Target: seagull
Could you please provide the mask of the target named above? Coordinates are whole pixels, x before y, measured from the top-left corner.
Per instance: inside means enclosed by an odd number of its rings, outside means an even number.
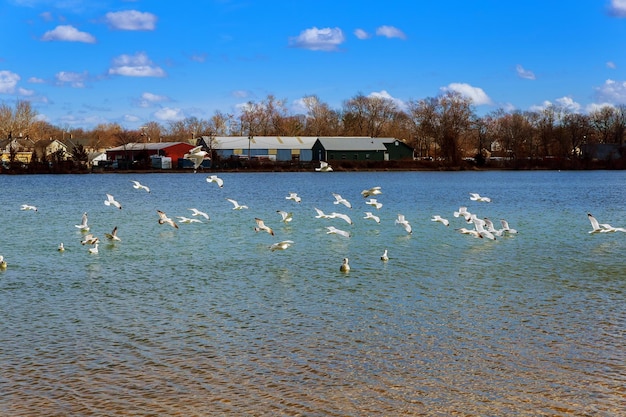
[[[115,226],[112,231],[111,233],[105,233],[105,237],[110,240],[113,241],[121,241],[121,240],[117,235],[118,228],[119,227]]]
[[[454,211],[453,214],[454,217],[462,217],[468,222],[470,222],[471,214],[467,209],[468,208],[464,206],[460,206],[462,207],[459,207],[458,211]]]
[[[492,240],[496,240],[496,238],[494,234],[489,231],[485,229],[485,221],[481,219],[474,219],[475,230],[479,233],[481,237],[486,238]]]
[[[383,262],[387,262],[389,260],[388,253],[387,249],[385,249],[383,254],[382,254],[380,258]]]
[[[372,213],[373,212],[365,212],[365,216],[364,219],[371,219],[375,221],[376,223],[380,223],[380,218]]]
[[[300,203],[301,201],[301,197],[298,196],[297,193],[293,192],[290,192],[288,196],[284,198],[295,201],[296,203]]]
[[[449,222],[447,219],[443,218],[439,215],[434,215],[431,219],[431,221],[435,222],[439,222],[445,225],[445,226],[449,226]]]
[[[379,209],[383,206],[383,204],[378,202],[377,199],[370,198],[370,200],[364,203],[370,205],[374,207],[378,210]]]
[[[37,212],[38,210],[39,209],[35,206],[26,204],[22,204],[24,205],[21,205],[21,210],[31,210]]]
[[[477,193],[469,193],[470,195],[470,200],[474,201],[483,202],[491,202],[491,199],[488,197],[481,196]]]
[[[191,160],[194,164],[194,173],[198,168],[202,164],[207,153],[206,151],[202,150],[202,146],[197,146],[193,148],[187,153],[182,158]]]
[[[605,223],[600,224],[594,216],[590,213],[587,214],[592,226],[592,230],[588,233],[608,233],[620,231],[621,232],[626,232],[626,228],[619,227],[615,228],[609,224]]]
[[[104,201],[104,204],[108,206],[114,206],[120,209],[122,209],[122,207],[120,203],[114,199],[114,197],[110,194],[106,194],[107,198],[108,199]]]
[[[284,241],[278,242],[271,245],[270,248],[271,251],[280,250],[284,250],[291,246],[294,242],[290,240],[286,240]]]
[[[336,228],[332,226],[328,226],[326,227],[327,231],[327,234],[337,234],[342,236],[348,238],[350,237],[350,233],[346,231],[339,229]]]
[[[82,223],[74,226],[78,228],[83,232],[85,232],[89,231],[88,220],[87,212],[84,212],[82,216]]]
[[[279,210],[277,210],[277,214],[278,212],[281,216],[284,223],[288,223],[292,221],[293,219],[293,213],[291,212],[287,212]]]
[[[180,223],[188,223],[186,224],[193,223],[203,223],[199,220],[194,218],[190,218],[183,216],[175,216],[179,219]]]
[[[516,234],[518,233],[516,229],[510,228],[508,223],[505,219],[501,219],[502,229],[505,232],[511,234]]]
[[[349,272],[350,270],[349,262],[348,258],[343,258],[342,265],[341,263],[340,270],[342,272]]]
[[[96,236],[95,236],[92,234],[87,234],[89,235],[85,235],[83,240],[81,242],[82,245],[86,245],[87,244],[92,245],[100,241],[99,240]]]
[[[142,189],[149,193],[150,193],[150,188],[146,186],[141,184],[140,182],[135,180],[131,180],[131,181],[133,184],[133,188],[138,189]]]
[[[223,180],[216,175],[211,175],[207,177],[206,180],[209,183],[214,182],[220,187],[218,188],[223,188]]]
[[[210,220],[210,219],[209,215],[205,212],[199,211],[198,209],[194,208],[192,208],[188,209],[192,211],[192,216],[201,216],[208,220]]]
[[[256,231],[254,232],[265,231],[271,235],[273,236],[274,234],[273,230],[269,227],[265,225],[263,220],[259,218],[255,218],[255,219],[257,226],[255,226],[254,230]]]
[[[369,197],[373,195],[377,195],[382,194],[381,187],[377,186],[369,189],[366,189],[361,192],[361,195],[365,198]]]
[[[351,224],[352,226],[353,223],[351,219],[348,215],[340,213],[334,212],[332,212],[329,216],[329,218],[338,218],[343,220],[349,224]]]
[[[98,254],[98,242],[96,242],[93,247],[88,249],[88,252],[91,254]]]
[[[462,234],[467,234],[472,236],[476,238],[483,238],[483,237],[477,230],[473,229],[461,228],[457,228],[459,229],[454,229],[460,232]]]
[[[0,255],[0,269],[4,270],[5,269],[7,268],[7,263],[2,255]]]
[[[57,250],[60,252],[66,251],[65,250],[65,248],[63,242],[61,242],[58,246]]]
[[[335,193],[333,193],[333,195],[335,198],[334,204],[342,204],[349,208],[352,208],[352,206],[350,202],[344,198],[339,194]]]
[[[326,214],[321,210],[315,207],[313,208],[316,210],[317,214],[315,217],[318,218],[323,218],[328,219],[333,217],[331,216]]]
[[[226,200],[232,203],[234,207],[233,206],[233,210],[237,210],[248,209],[248,206],[244,205],[240,205],[236,200],[228,198],[226,198]]]
[[[162,224],[166,223],[177,229],[179,228],[178,226],[171,218],[167,217],[166,213],[157,209],[158,210],[156,210],[159,216],[158,223]]]
[[[400,224],[405,230],[408,234],[412,234],[412,229],[410,224],[403,214],[398,214],[398,216],[396,220],[395,219],[395,224]]]
[[[315,171],[320,172],[329,172],[333,171],[333,169],[328,163],[324,161],[320,161],[320,166],[316,168],[315,167]]]
[[[486,217],[482,220],[484,220],[485,226],[484,226],[486,230],[490,232],[496,236],[502,236],[504,232],[504,229],[496,229],[494,224],[493,223],[489,218]]]

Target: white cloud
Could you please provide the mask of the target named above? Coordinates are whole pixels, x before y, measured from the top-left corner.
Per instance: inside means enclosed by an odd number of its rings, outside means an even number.
[[[605,103],[592,103],[588,105],[584,108],[587,113],[591,113],[593,112],[598,111],[605,107],[610,107],[614,108],[615,107],[613,104],[604,102]]]
[[[28,83],[41,84],[45,82],[45,80],[41,78],[35,77],[31,77],[26,81],[30,82]]]
[[[30,96],[28,97],[34,96],[35,92],[34,90],[26,89],[19,87],[18,88],[17,93],[22,96]]]
[[[626,0],[611,0],[610,5],[608,10],[610,15],[622,18],[622,17],[626,17]]]
[[[17,84],[21,78],[18,74],[12,72],[7,70],[2,70],[0,73],[0,94],[14,94]]]
[[[154,112],[153,116],[158,119],[164,121],[174,121],[181,120],[185,118],[184,112],[179,108],[174,108],[164,107]]]
[[[606,67],[610,69],[615,69],[617,68],[616,64],[612,61],[607,61],[606,63]]]
[[[379,92],[374,92],[370,93],[368,97],[376,97],[386,99],[391,101],[395,103],[399,108],[400,109],[405,110],[406,108],[406,104],[400,99],[395,98],[389,94],[386,90],[382,90]]]
[[[464,83],[452,83],[445,87],[440,88],[443,91],[453,91],[457,92],[463,96],[471,99],[474,105],[488,105],[492,104],[492,100],[488,96],[482,89],[478,87],[474,87],[468,84]]]
[[[140,77],[163,77],[167,74],[159,67],[154,65],[145,53],[141,52],[134,55],[123,54],[113,59],[113,66],[109,69],[108,73],[112,75],[116,75]]]
[[[129,11],[111,12],[107,13],[105,17],[106,21],[112,28],[120,30],[128,30],[132,31],[139,30],[154,30],[156,25],[157,18],[154,14],[147,12],[141,12],[134,10],[127,10]]]
[[[336,51],[339,45],[343,43],[345,40],[344,34],[340,28],[325,28],[319,29],[316,27],[315,27],[302,31],[299,36],[290,38],[289,44],[293,47],[312,50],[329,51]]]
[[[369,33],[361,29],[356,29],[354,32],[354,34],[357,38],[362,40],[370,38],[371,36]]]
[[[63,85],[68,84],[72,87],[77,88],[85,88],[85,81],[88,76],[87,72],[80,73],[72,72],[60,71],[55,76],[58,85]]]
[[[581,109],[581,105],[580,104],[576,102],[570,97],[566,96],[555,100],[562,107],[574,113],[578,113]]]
[[[406,39],[406,35],[400,30],[392,26],[388,26],[384,25],[376,29],[376,35],[381,36],[383,36],[389,38],[395,38]]]
[[[532,80],[535,80],[535,75],[532,71],[524,69],[522,65],[518,64],[516,68],[517,75],[521,78]]]
[[[166,96],[162,96],[147,92],[144,92],[141,97],[137,102],[139,107],[147,108],[162,102],[167,102],[171,100]]]
[[[95,43],[96,41],[95,37],[90,34],[86,32],[82,32],[70,25],[59,25],[54,29],[45,33],[41,39],[44,41],[65,41],[74,42]]]
[[[135,123],[139,121],[141,119],[137,116],[127,114],[123,116],[124,121],[131,123]]]
[[[236,90],[232,92],[231,95],[236,98],[246,98],[250,96],[250,94],[248,91],[242,90]]]
[[[615,81],[608,78],[603,85],[596,88],[597,96],[601,101],[606,102],[617,104],[626,104],[626,82],[622,81]]]

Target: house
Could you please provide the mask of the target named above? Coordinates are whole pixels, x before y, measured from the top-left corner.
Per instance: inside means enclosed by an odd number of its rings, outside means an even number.
[[[59,159],[65,160],[68,156],[68,150],[67,145],[60,141],[52,138],[47,139],[43,139],[36,141],[33,145],[33,153],[42,161],[50,160],[51,157],[58,154],[61,158]]]
[[[392,160],[413,159],[413,148],[409,146],[401,140],[392,138],[350,137],[319,137],[312,148],[314,160],[322,160],[326,161],[339,160],[372,161],[385,161]]]
[[[183,158],[186,153],[195,146],[185,142],[162,142],[154,143],[150,142],[144,143],[137,143],[135,142],[108,149],[106,151],[108,161],[116,161],[120,164],[129,167],[133,162],[143,161],[147,162],[154,158],[163,157],[171,158],[172,168],[177,168],[177,162],[179,158]]]
[[[30,163],[32,155],[32,149],[33,142],[27,137],[25,138],[20,137],[16,138],[0,139],[0,158],[4,164],[12,161],[24,163]]]
[[[233,157],[245,159],[249,158],[265,159],[276,161],[298,161],[307,162],[312,160],[312,147],[317,137],[289,136],[218,136],[213,138],[205,137],[202,138],[203,142],[206,147],[215,151],[220,158],[225,159]]]

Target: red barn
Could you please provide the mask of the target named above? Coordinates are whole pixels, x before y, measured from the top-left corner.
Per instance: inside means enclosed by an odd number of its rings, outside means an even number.
[[[131,161],[145,160],[155,156],[167,157],[171,158],[173,168],[177,168],[178,159],[182,157],[196,146],[183,142],[165,142],[149,143],[130,143],[106,150],[107,160],[114,161]]]

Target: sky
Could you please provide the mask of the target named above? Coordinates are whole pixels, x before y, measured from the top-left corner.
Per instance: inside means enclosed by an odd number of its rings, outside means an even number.
[[[286,103],[291,114],[305,113],[301,98],[314,95],[334,109],[341,109],[344,102],[358,95],[388,97],[404,110],[408,101],[436,97],[448,91],[457,91],[471,99],[479,116],[500,109],[507,111],[540,110],[550,105],[563,106],[574,112],[587,113],[601,106],[626,104],[626,0],[462,0],[416,1],[202,0],[152,1],[133,0],[0,0],[0,102],[12,106],[19,100],[28,100],[40,118],[58,127],[91,129],[101,123],[115,123],[132,130],[152,121],[164,124],[190,117],[209,119],[216,111],[237,116],[246,102],[262,102],[270,95]]]

